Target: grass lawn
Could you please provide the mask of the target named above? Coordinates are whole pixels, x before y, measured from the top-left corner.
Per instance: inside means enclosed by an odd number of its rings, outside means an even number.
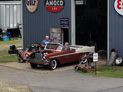
[[[97,72],[97,76],[108,77],[119,78],[123,78],[123,65],[122,67],[116,66],[110,67],[112,66],[102,66],[98,68]],[[80,73],[94,76],[95,74],[94,70],[93,70],[89,73],[84,73],[81,71],[79,71]]]
[[[21,42],[22,44],[22,40],[21,39],[19,40],[13,39],[15,40],[5,41],[0,41],[0,63],[10,62],[17,61],[18,61],[18,59],[16,55],[9,55],[8,52],[10,46],[13,45],[17,46],[17,48],[21,48],[22,46]]]
[[[4,41],[0,41],[0,45],[6,45],[16,43],[14,44],[21,43],[22,43],[22,40],[21,39],[17,40],[18,39],[12,39],[14,40]]]

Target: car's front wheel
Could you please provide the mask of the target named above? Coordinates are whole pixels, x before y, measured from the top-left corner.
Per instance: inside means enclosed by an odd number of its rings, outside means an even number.
[[[57,66],[57,61],[54,59],[50,61],[49,67],[51,70],[55,70]]]
[[[30,62],[30,66],[33,68],[37,68],[37,64],[31,63]]]

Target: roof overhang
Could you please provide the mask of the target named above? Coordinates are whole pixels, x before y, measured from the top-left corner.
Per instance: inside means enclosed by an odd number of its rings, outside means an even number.
[[[0,1],[0,5],[8,5],[17,4],[21,4],[21,1]]]

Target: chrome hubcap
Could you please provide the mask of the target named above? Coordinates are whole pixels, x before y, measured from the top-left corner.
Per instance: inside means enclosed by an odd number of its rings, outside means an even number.
[[[116,60],[116,64],[121,64],[122,62],[122,58],[120,57],[119,56]]]

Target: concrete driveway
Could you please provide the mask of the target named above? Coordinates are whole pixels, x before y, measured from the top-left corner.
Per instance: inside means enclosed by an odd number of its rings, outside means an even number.
[[[26,85],[34,92],[122,92],[123,88],[123,79],[109,78],[101,77],[97,77],[91,76],[80,74],[71,69],[69,70],[60,71],[56,72],[45,73],[41,73],[29,71],[19,70],[20,69],[11,68],[0,66],[0,80],[5,81],[12,83],[22,84]]]
[[[33,72],[40,73],[45,73],[58,72],[68,70],[74,69],[74,68],[77,64],[76,63],[72,63],[64,65],[57,67],[57,69],[52,71],[53,70],[49,70],[48,65],[47,67],[39,66],[38,68],[34,69],[31,68],[30,63],[21,63],[15,62],[11,62],[9,63],[0,63],[0,66],[3,66],[16,69],[20,70]]]
[[[32,69],[30,65],[30,63],[21,63],[15,62],[11,62],[9,63],[0,63],[0,66],[3,66],[13,68],[15,69],[27,71],[39,73],[48,73],[57,72],[69,70],[76,68],[74,67],[79,63],[71,63],[59,66],[58,68],[57,66],[57,69],[52,71],[51,69],[50,71],[48,67],[45,67],[41,66],[35,69]],[[100,59],[98,63],[97,61],[97,66],[104,65],[106,64],[106,60]],[[81,67],[84,67],[86,65],[82,64]],[[94,63],[90,64],[93,66],[94,66]]]

